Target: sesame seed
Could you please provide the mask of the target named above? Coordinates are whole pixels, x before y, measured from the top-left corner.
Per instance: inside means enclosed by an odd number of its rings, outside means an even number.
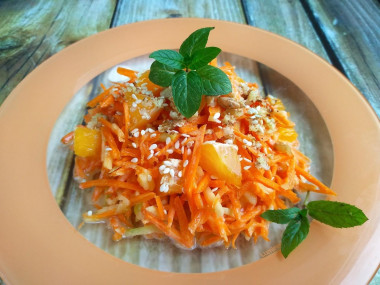
[[[247,145],[248,146],[252,146],[252,142],[248,141],[247,139],[243,139],[243,143]]]
[[[134,133],[140,131],[138,130],[140,129],[136,128],[132,130],[131,133]]]
[[[153,138],[157,136],[156,132],[155,134],[154,132],[153,135],[152,133],[150,137]]]
[[[239,157],[239,161],[242,161],[244,159],[241,157]]]
[[[187,141],[189,139],[185,138],[182,142],[181,144],[184,145]]]
[[[137,105],[134,101],[132,104],[132,107],[136,108],[137,106]]]
[[[249,108],[247,112],[249,113],[247,114],[257,114],[257,110],[255,108],[251,108],[250,109]]]
[[[214,180],[218,179],[219,178],[213,175],[211,175],[210,178]]]
[[[163,172],[164,174],[168,174],[170,171],[170,169],[169,168],[165,168]]]
[[[88,216],[92,216],[92,211],[90,209],[87,213]]]
[[[219,130],[220,129],[224,128],[222,126],[218,126]]]
[[[186,167],[188,165],[189,161],[187,160],[185,160],[183,164],[183,167]]]
[[[132,163],[137,163],[138,162],[138,158],[134,158],[132,159],[131,160]]]
[[[175,145],[175,149],[179,149],[180,145],[180,142],[178,141],[176,141]]]
[[[167,214],[167,210],[165,208],[164,210],[164,214],[166,215]]]
[[[165,183],[161,185],[160,188],[160,192],[168,192],[169,188],[168,184]]]
[[[222,122],[218,119],[215,119],[216,124],[217,123],[221,123]]]
[[[168,149],[167,152],[169,154],[171,154],[175,151],[172,149]]]
[[[185,134],[181,134],[182,136],[186,138],[190,137],[190,135]]]
[[[141,134],[142,136],[145,135],[145,130],[141,130]]]
[[[259,123],[258,120],[254,120],[253,119],[252,124],[256,124],[255,125]]]
[[[170,171],[169,172],[172,177],[174,177],[175,171],[174,173],[174,169],[170,169]]]
[[[137,138],[138,136],[139,138],[139,132],[136,132],[132,135]]]
[[[147,179],[149,182],[152,181],[152,177],[149,173],[147,176]]]
[[[251,167],[251,165],[247,165],[249,166],[245,166],[244,169],[245,170],[249,170]]]
[[[182,154],[184,154],[184,146],[182,146],[181,151]]]
[[[217,120],[217,118],[218,120],[221,114],[218,112],[214,114],[213,118]]]
[[[132,94],[132,98],[136,100],[138,100],[138,99],[135,94]]]
[[[232,139],[228,139],[224,142],[227,144],[232,144],[233,142],[233,140]]]
[[[149,150],[153,150],[157,148],[157,144],[152,144],[149,148]]]
[[[182,175],[182,170],[178,172],[178,177],[180,177],[181,179]]]
[[[154,154],[152,153],[146,158],[149,160],[153,157]]]
[[[171,140],[170,136],[169,138],[168,136],[166,139],[166,144],[169,144]]]
[[[187,149],[187,154],[190,155],[192,151],[190,150],[192,149]]]
[[[244,157],[243,159],[247,162],[252,163],[252,161]]]
[[[172,166],[173,165],[172,162],[168,161],[164,161],[163,164],[167,166]]]
[[[165,165],[161,165],[159,168],[159,171],[161,172],[167,167]]]
[[[137,144],[133,142],[132,143],[133,148],[137,148]]]
[[[154,133],[154,130],[151,128],[147,128],[146,131],[150,133]]]
[[[111,151],[113,149],[109,147],[106,147],[105,150],[107,151]]]
[[[213,192],[214,192],[218,190],[220,188],[216,187],[210,190]]]

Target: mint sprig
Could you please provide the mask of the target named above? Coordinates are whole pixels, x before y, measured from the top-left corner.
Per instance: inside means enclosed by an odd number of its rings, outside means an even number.
[[[149,79],[154,83],[163,87],[172,87],[172,91],[174,102],[179,112],[187,118],[189,118],[196,113],[200,106],[203,95],[214,96],[223,95],[232,92],[232,85],[227,75],[218,68],[208,65],[210,61],[217,57],[222,49],[215,47],[206,47],[209,34],[213,27],[207,27],[195,31],[183,42],[178,52],[166,49],[153,52],[149,57],[155,59],[151,66],[150,70]]]
[[[296,207],[283,210],[268,210],[261,214],[261,217],[269,221],[281,224],[288,224],[283,234],[281,245],[281,250],[282,254],[285,258],[307,237],[309,230],[309,225],[308,216],[309,216],[325,224],[338,228],[347,228],[361,225],[368,220],[365,214],[358,208],[352,205],[340,202],[320,200],[321,201],[312,201],[303,206],[302,210]]]

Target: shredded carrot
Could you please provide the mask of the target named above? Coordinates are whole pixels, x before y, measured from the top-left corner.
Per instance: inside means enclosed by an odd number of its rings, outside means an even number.
[[[63,137],[62,136],[61,143],[68,145],[66,144],[68,144],[72,142],[74,138],[74,131],[72,131],[70,132]]]
[[[236,241],[240,235],[255,242],[260,238],[268,241],[269,223],[259,215],[269,209],[286,209],[288,203],[297,204],[300,200],[299,192],[309,191],[331,195],[337,194],[309,173],[310,159],[297,149],[299,145],[293,123],[280,100],[269,97],[260,97],[257,84],[246,82],[237,75],[233,66],[227,62],[221,69],[231,79],[232,93],[218,97],[203,97],[197,114],[188,119],[181,116],[168,98],[161,93],[164,89],[149,81],[149,71],[142,73],[120,67],[116,71],[129,78],[129,82],[115,83],[108,88],[101,84],[101,93],[88,102],[89,111],[84,117],[84,124],[76,128],[88,128],[87,136],[74,137],[74,132],[69,132],[61,140],[68,148],[90,150],[90,157],[75,156],[74,176],[84,182],[79,185],[81,189],[92,188],[92,202],[96,212],[90,215],[86,212],[83,216],[84,222],[107,221],[113,232],[113,241],[122,239],[126,230],[146,226],[154,228],[157,232],[146,236],[150,238],[168,237],[184,247],[193,248],[195,244],[206,247],[216,243],[236,249]],[[205,144],[214,146],[213,150],[204,148]],[[209,65],[217,66],[216,58]],[[212,162],[205,163],[205,157]],[[230,108],[238,105],[239,109]],[[240,179],[230,179],[235,176]]]
[[[119,188],[128,189],[136,191],[144,191],[139,185],[132,183],[128,182],[124,182],[111,179],[101,179],[97,180],[91,180],[80,184],[80,188],[83,189],[94,187],[114,187]]]
[[[137,72],[126,68],[120,67],[118,67],[117,70],[118,73],[125,76],[130,78],[129,82],[134,82],[137,78]]]

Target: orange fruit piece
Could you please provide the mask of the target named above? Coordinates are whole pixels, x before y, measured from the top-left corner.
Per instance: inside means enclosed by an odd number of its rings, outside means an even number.
[[[160,103],[160,99],[152,97],[151,96],[137,93],[131,93],[129,92],[124,96],[129,108],[130,122],[129,130],[132,130],[136,128],[144,128],[147,124],[156,120],[162,110]]]
[[[295,128],[287,128],[279,127],[278,130],[279,134],[279,138],[278,138],[280,141],[293,142],[296,140],[298,135],[294,129]]]
[[[101,138],[100,131],[84,127],[77,127],[74,132],[74,151],[77,156],[83,157],[87,157],[94,156],[99,153],[101,144]]]
[[[241,170],[241,166],[237,152],[237,148],[233,145],[214,142],[209,141],[202,144],[201,148],[201,152],[200,165],[206,171],[222,180],[224,180],[228,183],[233,184],[237,186],[241,186],[242,175]]]

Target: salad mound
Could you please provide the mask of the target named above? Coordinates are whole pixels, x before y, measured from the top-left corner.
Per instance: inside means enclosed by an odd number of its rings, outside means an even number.
[[[173,100],[171,87],[165,88],[152,83],[149,78],[149,70],[142,73],[119,67],[117,72],[128,77],[125,83],[115,83],[109,88],[102,87],[102,92],[87,104],[89,108],[84,118],[85,124],[77,126],[75,130],[62,138],[63,143],[72,147],[75,153],[74,177],[79,181],[81,189],[91,188],[93,208],[82,215],[85,223],[106,222],[112,230],[114,241],[138,235],[158,239],[168,237],[184,248],[205,247],[215,244],[235,247],[235,241],[241,234],[247,240],[257,241],[259,237],[268,240],[268,222],[260,215],[268,210],[286,209],[288,204],[297,204],[300,200],[298,193],[312,191],[335,196],[334,192],[310,174],[310,160],[297,149],[299,145],[295,126],[281,101],[271,96],[262,97],[257,84],[243,81],[235,72],[234,67],[227,63],[219,68],[229,77],[233,91],[226,95],[203,97],[198,111],[190,118],[184,117],[178,110]],[[214,59],[209,65],[217,67],[217,63]]]

